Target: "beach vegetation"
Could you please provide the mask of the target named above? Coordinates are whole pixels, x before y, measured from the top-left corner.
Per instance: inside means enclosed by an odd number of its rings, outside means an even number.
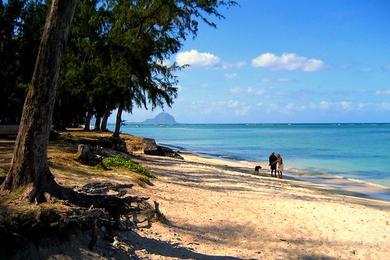
[[[114,156],[111,156],[103,158],[102,162],[105,167],[118,167],[128,169],[149,178],[155,178],[155,176],[148,170],[138,163],[128,159],[122,158],[124,157]]]

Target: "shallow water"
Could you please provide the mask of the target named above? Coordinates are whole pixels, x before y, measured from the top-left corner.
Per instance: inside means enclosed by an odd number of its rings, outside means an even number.
[[[342,178],[348,178],[390,186],[390,124],[196,124],[160,125],[143,125],[129,124],[122,126],[122,132],[137,135],[153,138],[159,143],[202,154],[232,159],[254,161],[267,161],[269,154],[274,151],[283,155],[286,172],[296,176],[313,177],[336,176]]]

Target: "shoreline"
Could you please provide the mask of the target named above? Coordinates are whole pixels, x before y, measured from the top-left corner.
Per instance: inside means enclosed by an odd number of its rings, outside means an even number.
[[[155,126],[157,125],[142,125],[137,128],[131,125],[126,125],[121,132],[153,138],[163,145],[166,145],[175,149],[190,151],[202,155],[236,160],[261,161],[268,161],[268,156],[270,152],[275,150],[283,155],[286,162],[284,167],[290,174],[299,178],[309,172],[311,176],[317,175],[320,180],[324,175],[351,179],[354,184],[354,179],[377,184],[390,188],[390,171],[389,164],[390,156],[385,147],[389,140],[385,138],[390,129],[385,123],[378,127],[363,123],[365,124],[343,124],[339,127],[334,124],[293,124],[253,124],[249,125],[245,124],[184,124]],[[368,142],[375,137],[376,143]],[[307,143],[303,138],[307,139]]]
[[[177,258],[206,259],[213,257],[224,259],[385,259],[388,254],[390,203],[386,201],[364,197],[351,192],[341,192],[327,186],[291,178],[282,179],[270,178],[268,169],[263,169],[259,175],[253,174],[252,162],[230,160],[200,156],[189,152],[183,152],[184,161],[174,158],[139,154],[138,161],[153,170],[157,177],[152,187],[135,189],[143,195],[159,201],[162,211],[168,220],[168,224],[155,224],[149,229],[140,230],[140,236],[159,241],[170,241],[178,245],[191,248],[192,252],[177,251],[177,254],[172,254],[157,247],[143,247],[149,252],[163,252],[164,256]],[[146,253],[145,256],[154,259],[154,255]]]
[[[390,187],[384,184],[380,184],[358,179],[334,175],[323,173],[324,174],[312,173],[299,168],[298,174],[294,174],[293,169],[297,170],[297,168],[293,168],[285,167],[285,170],[283,174],[284,179],[302,181],[333,188],[335,193],[362,198],[374,199],[387,202],[390,201]],[[268,162],[259,162],[234,158],[228,156],[218,155],[191,151],[185,148],[165,143],[159,143],[156,139],[156,143],[161,146],[170,148],[177,151],[181,154],[186,154],[196,156],[205,159],[214,159],[229,162],[235,162],[242,163],[247,166],[252,166],[254,175],[254,167],[257,165],[261,165],[263,174],[269,174]]]

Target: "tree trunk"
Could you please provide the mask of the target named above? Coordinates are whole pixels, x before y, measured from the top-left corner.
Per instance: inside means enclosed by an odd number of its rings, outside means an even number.
[[[90,131],[90,122],[93,115],[94,114],[90,111],[87,112],[86,121],[84,127],[84,131]]]
[[[103,116],[101,126],[101,131],[105,131],[109,130],[107,129],[107,125],[108,119],[111,113],[110,109],[109,111],[108,109]]]
[[[56,92],[58,77],[65,44],[71,22],[77,2],[77,0],[53,0],[47,18],[41,40],[33,75],[25,101],[20,125],[10,169],[5,181],[3,183],[1,189],[11,191],[23,186],[28,188],[26,194],[30,201],[44,201],[44,192],[49,192],[52,187],[56,185],[54,178],[48,167],[47,158],[47,151],[48,143]]]
[[[121,117],[124,105],[122,104],[120,104],[118,108],[116,119],[115,130],[113,134],[114,139],[115,138],[119,138],[121,124],[122,120]]]
[[[100,131],[101,121],[101,116],[97,115],[95,115],[96,120],[95,121],[95,125],[94,130],[96,131]]]

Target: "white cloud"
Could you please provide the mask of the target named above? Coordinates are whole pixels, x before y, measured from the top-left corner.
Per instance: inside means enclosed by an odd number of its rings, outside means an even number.
[[[211,103],[203,104],[205,103],[199,104],[192,104],[195,105],[196,109],[200,109],[201,113],[206,114],[226,114],[240,116],[247,115],[253,107],[251,105],[246,103],[247,102],[241,102],[237,100],[231,99],[229,100],[225,100],[215,101],[210,104]]]
[[[265,92],[265,90],[263,89],[249,87],[245,88],[237,87],[233,87],[235,88],[230,88],[229,91],[230,93],[237,94],[245,93],[257,95],[263,95]]]
[[[356,110],[360,111],[364,111],[366,109],[370,106],[370,103],[358,103],[356,106]]]
[[[180,52],[176,55],[176,61],[179,66],[188,65],[202,67],[207,67],[217,65],[220,61],[219,57],[213,54],[205,52],[198,52],[198,51],[194,49],[190,51]]]
[[[200,52],[197,50],[193,49],[189,51],[179,52],[176,56],[176,63],[180,66],[187,65],[199,67],[212,67],[216,69],[227,69],[234,68],[238,69],[248,64],[244,61],[232,62],[227,62],[223,61],[217,56],[211,53],[207,52]]]
[[[347,111],[352,109],[352,103],[348,101],[340,101],[342,102],[338,102],[338,105],[343,109],[341,110],[345,110]]]
[[[245,103],[240,102],[236,100],[229,100],[227,101],[222,101],[218,102],[218,106],[222,108],[228,108],[233,109],[234,114],[240,116],[247,115],[251,108],[251,106]]]
[[[263,90],[265,89],[261,89],[248,87],[247,89],[247,93],[258,95],[263,95],[265,91]]]
[[[330,107],[330,103],[326,101],[321,101],[319,104],[319,108],[322,109],[328,109]]]
[[[286,78],[284,77],[271,79],[271,78],[264,77],[260,79],[260,82],[263,83],[273,83],[271,82],[282,83],[290,82],[293,81],[289,78]]]
[[[272,53],[264,53],[257,57],[252,60],[252,66],[257,67],[267,68],[273,70],[286,70],[290,71],[297,70],[301,70],[307,72],[311,72],[321,70],[324,66],[324,61],[317,59],[310,59],[306,57],[297,55],[293,53],[283,53],[280,57]]]
[[[236,77],[238,75],[235,73],[225,73],[224,76],[224,78],[230,80]]]
[[[286,105],[285,108],[286,111],[285,112],[287,113],[295,111],[302,111],[306,110],[306,105],[302,104],[298,104],[290,103]]]
[[[218,68],[224,69],[235,68],[239,68],[237,69],[244,67],[247,63],[244,61],[239,61],[237,62],[223,62],[218,65]]]
[[[374,93],[377,95],[390,95],[390,89],[387,89],[383,90],[379,90]]]
[[[333,108],[340,109],[346,111],[352,110],[353,109],[353,105],[352,102],[348,101],[331,102],[327,101],[321,101],[317,104],[313,104],[310,106],[309,107],[313,109],[319,108],[321,110],[327,110]]]
[[[231,88],[230,87],[229,92],[235,94],[242,93],[243,91],[243,89],[238,87],[233,87],[235,88]]]
[[[289,82],[292,80],[288,78],[279,78],[275,80],[278,82]]]

